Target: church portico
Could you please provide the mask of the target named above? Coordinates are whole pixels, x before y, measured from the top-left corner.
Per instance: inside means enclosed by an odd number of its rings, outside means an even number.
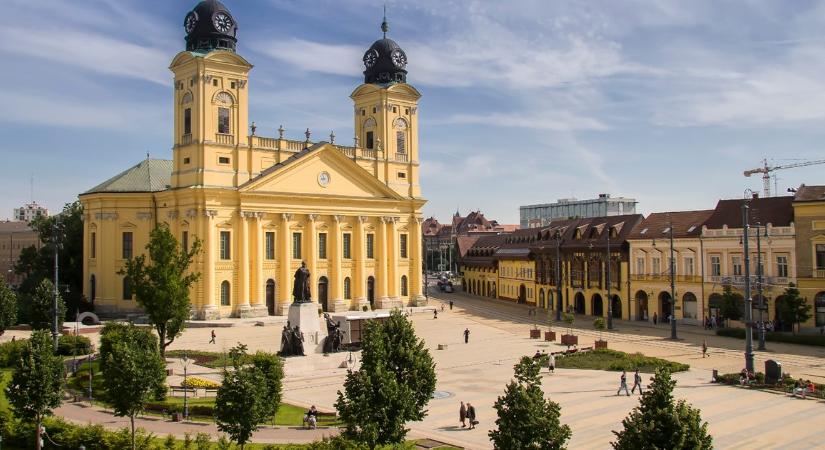
[[[175,56],[169,69],[174,73],[174,144],[171,160],[148,159],[80,195],[86,213],[84,265],[86,276],[95,277],[95,305],[113,314],[140,311],[127,283],[117,271],[127,259],[143,253],[153,226],[168,226],[183,247],[189,249],[196,239],[202,241],[202,252],[194,258],[190,269],[202,275],[190,293],[194,319],[286,315],[293,300],[293,275],[305,262],[310,296],[316,309],[334,312],[365,308],[395,308],[421,304],[421,209],[426,201],[420,195],[418,173],[417,102],[421,95],[406,82],[406,56],[397,44],[385,37],[374,44],[364,56],[365,82],[349,96],[354,103],[355,145],[348,147],[329,142],[312,142],[309,128],[304,142],[285,139],[283,126],[278,129],[278,138],[257,136],[255,124],[247,128],[251,64],[235,52],[238,45],[233,17],[222,3],[199,4],[192,19],[187,19],[187,50]],[[225,31],[197,18],[206,14],[222,14]]]

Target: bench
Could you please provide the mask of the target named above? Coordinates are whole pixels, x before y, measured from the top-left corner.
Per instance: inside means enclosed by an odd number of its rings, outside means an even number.
[[[192,394],[192,396],[196,396],[198,391],[194,388],[187,388],[180,386],[170,386],[171,395],[173,396],[177,393],[183,393]]]
[[[218,390],[218,388],[204,388],[204,395],[206,396],[210,396],[210,394],[214,394],[216,397]]]

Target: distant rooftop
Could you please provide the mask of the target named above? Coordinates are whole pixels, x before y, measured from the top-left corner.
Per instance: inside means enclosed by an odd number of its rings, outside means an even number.
[[[156,192],[168,189],[171,182],[171,176],[173,165],[173,160],[155,159],[145,159],[136,165],[126,170],[85,192],[81,195],[106,192],[119,192],[123,193],[134,192]]]

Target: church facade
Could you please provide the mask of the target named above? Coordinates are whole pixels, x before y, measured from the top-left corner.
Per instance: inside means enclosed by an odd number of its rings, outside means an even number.
[[[153,227],[166,224],[185,248],[198,239],[204,244],[191,269],[202,274],[191,294],[194,317],[202,319],[283,314],[292,300],[293,275],[304,261],[309,271],[312,301],[327,311],[373,308],[394,308],[426,302],[422,292],[421,210],[424,204],[419,185],[418,128],[418,91],[406,82],[406,55],[396,43],[386,37],[387,25],[382,23],[384,35],[364,53],[364,82],[352,92],[355,146],[342,146],[332,142],[313,142],[308,128],[305,141],[285,140],[282,127],[276,137],[257,136],[254,124],[248,134],[249,75],[253,66],[236,52],[237,26],[231,12],[217,0],[201,1],[185,18],[186,49],[173,58],[174,143],[171,160],[147,159],[80,195],[84,210],[84,273],[87,281],[84,294],[100,313],[120,314],[139,311],[127,279],[118,274],[128,259],[143,252]]]

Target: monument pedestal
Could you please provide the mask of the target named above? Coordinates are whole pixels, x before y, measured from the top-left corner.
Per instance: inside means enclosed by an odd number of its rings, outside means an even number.
[[[423,306],[427,306],[428,302],[428,298],[423,295],[418,295],[414,297],[412,302],[414,306],[423,307]]]
[[[288,315],[288,319],[291,327],[299,326],[304,339],[304,350],[305,354],[314,353],[319,353],[323,351],[323,341],[327,334],[326,326],[321,326],[321,320],[318,313],[318,304],[313,302],[306,302],[304,303],[293,303],[289,306]]]
[[[208,305],[200,308],[196,313],[196,318],[199,320],[216,320],[221,318],[220,309],[213,305]]]
[[[400,298],[396,297],[381,297],[376,303],[377,309],[386,309],[390,310],[395,309],[403,309],[404,306]]]

